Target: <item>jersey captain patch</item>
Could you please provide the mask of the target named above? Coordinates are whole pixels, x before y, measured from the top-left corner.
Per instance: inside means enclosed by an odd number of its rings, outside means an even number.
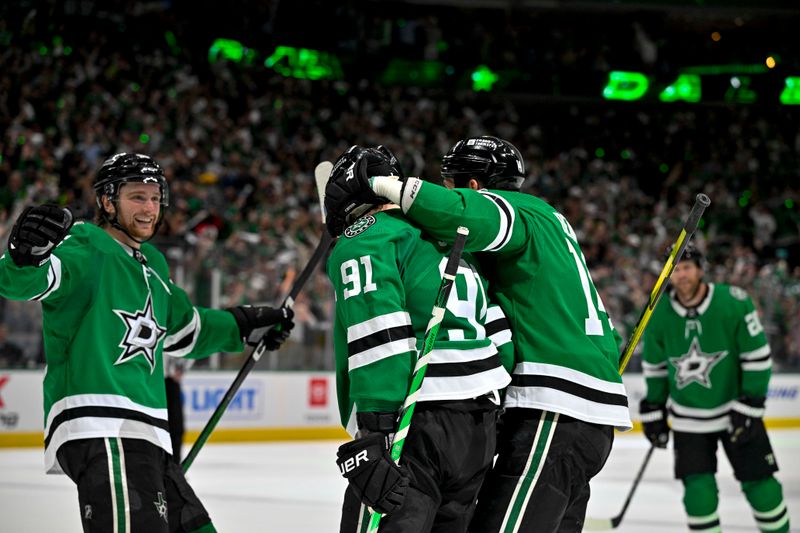
[[[696,382],[707,388],[711,388],[711,382],[710,375],[713,368],[728,352],[727,350],[711,353],[703,353],[699,344],[699,340],[696,336],[692,341],[688,351],[680,357],[670,358],[670,362],[676,369],[675,377],[677,389],[682,389],[692,382]]]
[[[119,346],[124,350],[115,363],[115,365],[125,363],[139,355],[143,356],[148,363],[152,374],[155,367],[155,353],[158,342],[164,337],[166,330],[158,324],[153,313],[152,297],[148,295],[144,308],[133,313],[122,310],[115,309],[114,313],[122,320],[126,328],[125,334]]]
[[[371,215],[359,218],[355,223],[348,227],[344,231],[344,236],[348,238],[354,237],[365,231],[369,227],[375,223],[376,221],[375,217]]]

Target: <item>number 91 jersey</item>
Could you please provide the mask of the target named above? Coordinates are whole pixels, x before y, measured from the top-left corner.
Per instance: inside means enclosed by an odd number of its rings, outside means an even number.
[[[356,412],[376,411],[391,412],[399,410],[405,399],[441,281],[450,248],[424,235],[407,221],[396,208],[360,218],[343,232],[328,261],[327,270],[334,287],[336,300],[334,343],[336,358],[337,391],[342,424],[353,432]],[[511,381],[500,354],[510,369],[512,362],[511,337],[499,307],[491,306],[487,298],[487,284],[464,254],[431,355],[418,401],[456,400],[473,398],[505,387]]]

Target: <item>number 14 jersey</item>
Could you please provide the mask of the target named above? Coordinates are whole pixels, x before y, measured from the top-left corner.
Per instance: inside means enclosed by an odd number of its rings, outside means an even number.
[[[466,225],[470,231],[465,250],[475,252],[484,273],[491,285],[491,296],[505,312],[511,326],[516,363],[505,401],[505,407],[536,408],[565,414],[584,421],[629,429],[631,425],[626,393],[618,371],[620,337],[613,327],[599,295],[592,281],[575,233],[564,216],[546,202],[534,196],[513,191],[450,189],[411,178],[406,186],[401,205],[407,216],[437,239],[451,239],[457,225]]]

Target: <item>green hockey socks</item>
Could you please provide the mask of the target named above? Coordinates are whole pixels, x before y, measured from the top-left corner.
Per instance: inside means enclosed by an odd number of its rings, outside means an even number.
[[[782,487],[775,477],[771,476],[762,480],[745,482],[740,485],[752,509],[759,530],[763,532],[782,533],[789,531],[789,516],[782,492]]]
[[[689,529],[693,531],[701,531],[707,533],[717,533],[721,531],[719,517],[717,511],[719,499],[718,494],[718,489],[714,475],[710,473],[690,475],[683,479],[684,489],[684,495],[683,502],[688,518]]]

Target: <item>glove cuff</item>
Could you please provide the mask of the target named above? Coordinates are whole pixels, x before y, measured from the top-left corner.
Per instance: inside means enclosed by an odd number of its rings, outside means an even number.
[[[656,411],[645,412],[641,413],[641,423],[649,423],[661,421],[665,419],[664,410],[654,410]]]
[[[736,412],[752,418],[763,418],[765,413],[764,400],[763,398],[759,399],[743,397],[733,402],[731,409]]]
[[[378,432],[388,436],[394,433],[397,428],[397,412],[358,412],[356,415],[357,423],[359,430],[366,430],[364,434],[369,433]]]

